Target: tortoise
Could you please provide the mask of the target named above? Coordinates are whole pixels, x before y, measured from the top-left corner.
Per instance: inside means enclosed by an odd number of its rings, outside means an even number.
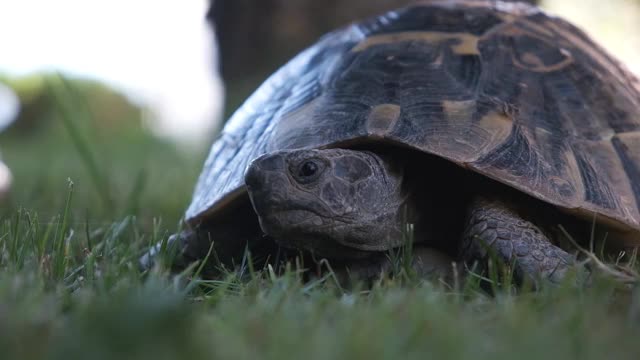
[[[453,1],[422,1],[330,33],[278,70],[234,113],[213,145],[185,216],[190,229],[173,239],[181,243],[182,259],[203,259],[212,244],[222,262],[234,260],[247,247],[257,250],[274,246],[345,264],[377,264],[381,254],[404,246],[407,224],[411,222],[414,247],[457,261],[483,263],[494,256],[514,266],[517,276],[559,281],[577,261],[575,255],[562,244],[556,224],[588,237],[593,221],[612,243],[627,247],[640,245],[640,84],[626,68],[576,27],[529,4],[494,1],[457,0]]]

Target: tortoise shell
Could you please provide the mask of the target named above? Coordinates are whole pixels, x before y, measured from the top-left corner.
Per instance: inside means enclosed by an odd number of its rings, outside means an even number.
[[[430,1],[409,6],[328,34],[271,76],[230,119],[218,140],[214,143],[196,187],[193,200],[186,213],[186,220],[193,225],[203,221],[245,192],[243,178],[246,166],[259,155],[283,149],[346,147],[365,142],[381,142],[407,147],[444,158],[572,213],[604,222],[636,237],[640,227],[640,85],[635,77],[580,30],[563,20],[547,15],[535,6],[502,2],[458,0],[454,1]]]

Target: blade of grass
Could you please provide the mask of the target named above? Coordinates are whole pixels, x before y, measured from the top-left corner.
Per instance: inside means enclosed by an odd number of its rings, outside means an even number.
[[[137,215],[139,211],[140,207],[140,202],[141,196],[146,184],[147,180],[147,172],[142,168],[137,175],[134,182],[133,186],[127,198],[128,200],[127,204],[125,208],[126,213],[123,215]]]
[[[86,114],[80,116],[73,110],[80,107],[76,104],[80,101],[74,96],[73,85],[62,75],[57,73],[58,84],[50,80],[46,83],[54,97],[58,110],[64,126],[82,162],[93,181],[96,190],[101,199],[106,210],[113,214],[114,210],[114,205],[111,197],[107,179],[105,175],[102,171],[88,141],[83,135],[78,125],[83,120],[89,122],[91,114]],[[85,109],[88,104],[84,104]]]

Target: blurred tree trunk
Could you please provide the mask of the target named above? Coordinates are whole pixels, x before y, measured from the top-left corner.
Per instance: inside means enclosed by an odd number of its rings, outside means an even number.
[[[238,107],[241,103],[265,78],[298,52],[310,45],[325,33],[354,21],[379,14],[416,1],[414,0],[236,0],[212,0],[207,18],[215,29],[219,47],[220,61],[220,71],[226,87],[227,99],[225,106],[225,118]]]
[[[207,18],[214,27],[218,42],[220,61],[220,71],[226,87],[227,97],[224,116],[228,117],[241,103],[265,78],[297,53],[313,43],[325,33],[356,20],[379,14],[411,2],[410,0],[234,0],[212,0]]]

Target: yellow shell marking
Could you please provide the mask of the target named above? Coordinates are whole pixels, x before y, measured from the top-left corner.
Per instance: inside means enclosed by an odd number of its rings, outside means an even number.
[[[425,42],[435,44],[439,44],[443,42],[452,41],[451,50],[455,53],[461,55],[479,55],[478,45],[479,37],[466,33],[429,32],[413,32],[402,32],[372,36],[366,39],[353,48],[351,52],[358,52],[363,51],[373,46],[385,44],[389,44],[399,42],[408,42],[412,41]]]
[[[476,101],[474,100],[453,101],[449,100],[443,100],[442,103],[443,111],[448,121],[452,122],[456,122],[463,121],[470,122],[472,116],[476,111]]]
[[[375,136],[383,137],[392,130],[399,118],[401,113],[401,106],[394,104],[382,104],[374,107],[372,109],[368,116],[367,123],[367,129],[369,134]]]

